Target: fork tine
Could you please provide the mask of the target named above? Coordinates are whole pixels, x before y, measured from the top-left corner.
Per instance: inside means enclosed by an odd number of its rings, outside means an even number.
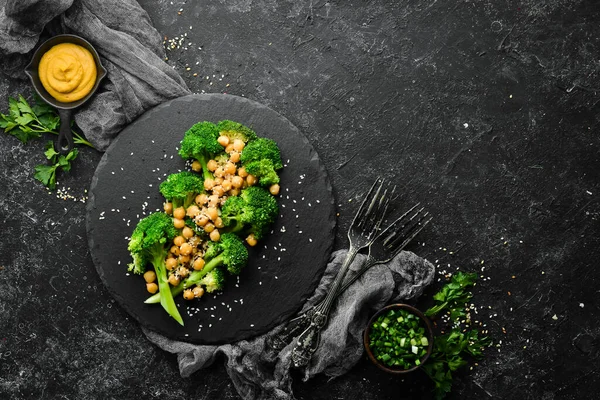
[[[380,194],[383,188],[385,182],[384,179],[378,179],[374,184],[373,188],[378,181],[379,185],[373,195],[371,189],[367,195],[371,197],[367,207],[363,207],[367,198],[367,196],[365,199],[359,210],[360,216],[357,214],[358,219],[355,219],[356,223],[356,226],[364,230],[366,225],[371,221],[372,214],[378,209],[381,197]]]
[[[413,216],[407,225],[402,228],[404,228],[408,225],[408,229],[401,235],[396,235],[391,241],[385,244],[390,248],[395,248],[394,252],[405,247],[432,219],[432,217],[428,218],[429,212],[420,215],[418,214],[424,209],[420,209],[418,213]],[[420,217],[414,221],[411,220],[418,216]],[[404,229],[400,230],[404,232]]]
[[[395,220],[379,234],[383,236],[389,233],[388,237],[384,239],[384,243],[388,243],[390,239],[394,237],[397,233],[403,229],[405,224],[398,228],[397,224],[402,221],[420,205],[420,203],[416,203],[416,204]]]
[[[359,208],[356,213],[354,218],[352,224],[353,225],[361,223],[364,219],[364,217],[368,215],[374,204],[377,198],[383,184],[383,180],[381,178],[377,178],[365,196]],[[373,191],[377,191],[375,195],[373,195]],[[377,187],[378,182],[379,186]]]
[[[386,187],[383,193],[377,200],[376,208],[373,211],[366,219],[362,227],[362,229],[366,236],[370,239],[374,238],[376,236],[380,226],[383,221],[390,203],[390,197],[388,194],[390,184],[388,182]]]

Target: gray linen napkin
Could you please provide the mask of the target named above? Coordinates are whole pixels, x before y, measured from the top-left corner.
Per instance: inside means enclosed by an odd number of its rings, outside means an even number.
[[[332,310],[328,324],[322,334],[320,344],[310,364],[301,371],[305,381],[321,372],[330,377],[336,377],[345,373],[358,362],[363,353],[362,334],[370,316],[378,309],[389,303],[417,298],[434,278],[435,267],[428,261],[410,252],[403,251],[389,263],[373,267],[343,293]],[[266,344],[267,338],[281,330],[281,326],[253,339],[231,344],[203,346],[172,340],[144,328],[146,336],[162,349],[177,355],[181,377],[187,377],[200,369],[210,366],[221,352],[226,358],[225,367],[239,394],[244,400],[293,399],[290,373],[292,344],[289,345],[280,352],[276,352]],[[344,249],[334,253],[314,294],[308,299],[303,308],[305,310],[323,298],[346,254]],[[355,270],[364,259],[365,255],[359,254],[350,269]]]
[[[148,15],[135,0],[0,0],[0,70],[13,77],[24,77],[23,68],[31,59],[32,51],[41,40],[45,28],[53,35],[59,33],[73,33],[87,40],[96,48],[108,73],[96,95],[74,114],[76,123],[91,143],[99,150],[103,151],[126,124],[131,122],[145,111],[167,100],[186,95],[191,93],[178,73],[163,61],[165,56],[161,35],[152,25]]]

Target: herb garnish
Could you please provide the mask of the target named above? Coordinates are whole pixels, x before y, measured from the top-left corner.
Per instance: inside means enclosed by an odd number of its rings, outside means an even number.
[[[460,326],[460,320],[469,320],[466,309],[469,301],[473,295],[468,289],[474,285],[477,278],[477,273],[465,273],[459,272],[452,277],[451,281],[444,286],[434,297],[436,304],[425,312],[426,316],[435,317],[441,310],[446,310],[450,318],[449,322],[453,325],[449,332],[435,337],[433,351],[429,359],[422,367],[435,384],[434,393],[436,399],[441,399],[451,391],[452,381],[452,373],[468,363],[467,358],[480,359],[483,355],[483,350],[491,344],[491,340],[486,337],[480,337],[477,329],[470,329]]]
[[[18,99],[9,98],[9,111],[7,115],[0,113],[0,128],[4,129],[4,132],[15,137],[25,144],[32,140],[40,138],[45,133],[57,135],[60,124],[60,118],[55,109],[37,97],[32,107],[23,96],[19,94]],[[46,158],[50,161],[50,165],[36,165],[34,177],[52,190],[56,187],[56,171],[60,169],[66,172],[70,170],[70,162],[77,157],[78,151],[75,149],[65,156],[57,153],[52,147],[51,141],[45,152]],[[88,146],[93,148],[93,145],[72,129],[74,143]]]
[[[74,148],[66,156],[60,154],[55,151],[52,141],[48,141],[46,145],[45,157],[50,161],[50,165],[37,165],[35,168],[34,178],[41,182],[51,190],[55,189],[56,185],[56,173],[58,169],[67,172],[71,170],[71,162],[78,156],[78,150]]]

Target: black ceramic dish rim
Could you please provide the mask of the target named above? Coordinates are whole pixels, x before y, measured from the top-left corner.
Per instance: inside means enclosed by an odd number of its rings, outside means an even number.
[[[70,110],[74,109],[82,105],[90,99],[97,91],[101,82],[107,76],[107,71],[102,64],[98,53],[92,44],[85,39],[79,36],[71,34],[61,34],[52,37],[43,42],[35,51],[30,62],[25,68],[25,72],[28,76],[36,93],[46,102],[59,109]],[[57,45],[62,43],[85,44],[85,48],[91,52],[95,62],[97,71],[96,81],[91,91],[83,98],[73,102],[67,103],[58,101],[47,92],[41,83],[37,74],[37,69],[41,58],[40,53],[44,53],[49,50],[52,46]]]
[[[410,305],[402,303],[394,303],[386,306],[376,312],[369,320],[363,334],[363,343],[368,357],[377,367],[386,372],[394,374],[404,374],[409,373],[421,368],[421,367],[429,358],[433,350],[433,345],[434,339],[433,328],[430,320],[418,309]],[[420,364],[408,369],[399,369],[386,366],[379,362],[374,356],[369,345],[369,337],[372,325],[380,315],[391,310],[396,310],[398,309],[403,309],[408,311],[419,317],[421,321],[425,324],[427,337],[429,343],[428,345],[426,354],[420,359],[421,363]]]

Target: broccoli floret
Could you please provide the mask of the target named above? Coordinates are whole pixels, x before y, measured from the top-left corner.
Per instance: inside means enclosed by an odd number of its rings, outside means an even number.
[[[188,208],[193,202],[196,196],[204,191],[204,181],[201,176],[187,171],[170,174],[167,179],[161,183],[159,189],[162,194],[167,200],[172,202],[174,209],[180,207]]]
[[[245,144],[257,138],[256,132],[245,126],[240,123],[228,120],[223,120],[218,123],[217,126],[220,135],[227,136],[232,142],[236,139],[242,140]]]
[[[215,268],[207,274],[200,280],[199,284],[205,287],[206,293],[211,293],[222,289],[224,285],[225,279],[225,273],[219,268]]]
[[[150,215],[144,219],[140,220],[132,234],[129,242],[128,249],[132,255],[133,261],[129,266],[129,270],[137,274],[144,274],[148,262],[153,265],[157,278],[160,296],[160,302],[162,306],[179,324],[183,325],[183,321],[175,304],[168,280],[167,271],[165,261],[169,249],[174,238],[179,232],[174,228],[171,218],[164,213],[158,212]]]
[[[246,172],[255,176],[259,179],[259,184],[263,186],[270,186],[274,184],[278,184],[280,180],[279,176],[275,168],[271,159],[266,158],[259,160],[250,162],[245,165]]]
[[[182,282],[177,286],[171,289],[174,296],[182,292],[187,288],[190,288],[200,283],[205,276],[222,265],[225,266],[228,272],[233,275],[239,275],[242,269],[247,263],[249,255],[248,251],[241,238],[232,233],[223,233],[218,242],[210,242],[207,250],[204,255],[204,259],[208,260],[202,269],[194,271]],[[146,300],[145,303],[156,303],[162,300],[159,292]]]
[[[280,151],[275,141],[267,138],[259,138],[248,143],[243,150],[241,154],[241,161],[244,166],[254,161],[258,161],[264,159],[270,159],[275,170],[281,169],[283,166],[281,159]]]
[[[196,159],[201,165],[204,179],[213,179],[212,173],[207,169],[207,163],[214,155],[223,151],[223,147],[217,142],[219,132],[215,124],[208,122],[200,122],[193,125],[185,134],[180,146],[179,155],[186,159]]]
[[[259,184],[263,186],[270,186],[279,183],[279,178],[277,170],[283,168],[279,149],[273,140],[264,138],[260,138],[249,143],[242,152],[241,157],[241,161],[247,172],[255,176],[259,179]]]
[[[268,231],[270,225],[274,222],[279,210],[276,200],[268,191],[260,187],[253,186],[242,190],[239,196],[230,196],[223,205],[221,212],[221,216],[224,226],[224,231],[235,232],[245,231],[254,235],[258,239],[262,238]]]

